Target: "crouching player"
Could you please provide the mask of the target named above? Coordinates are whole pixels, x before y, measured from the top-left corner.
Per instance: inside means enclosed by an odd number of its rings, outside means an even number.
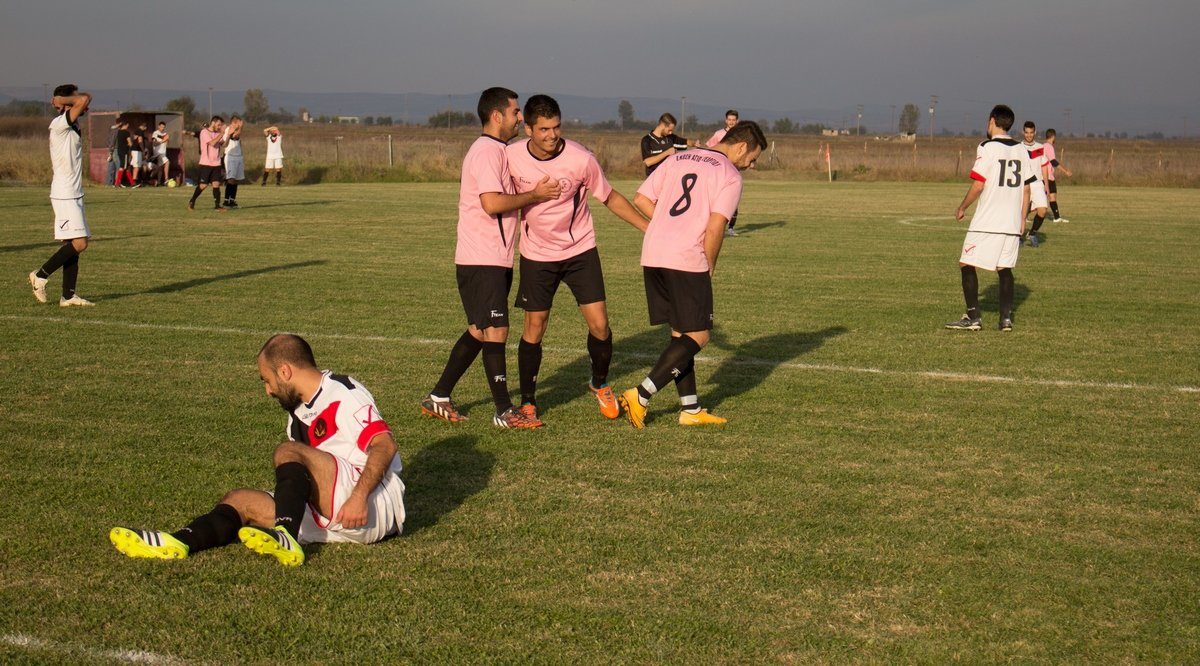
[[[108,536],[116,548],[128,557],[181,559],[202,550],[229,544],[238,539],[255,553],[272,556],[285,566],[298,566],[306,559],[300,544],[330,542],[372,543],[400,532],[405,518],[399,456],[391,432],[380,415],[370,392],[353,378],[318,370],[309,344],[297,335],[281,334],[268,339],[257,357],[259,371],[267,393],[289,413],[288,440],[274,449],[275,493],[243,488],[228,492],[213,509],[174,533],[113,527]]]

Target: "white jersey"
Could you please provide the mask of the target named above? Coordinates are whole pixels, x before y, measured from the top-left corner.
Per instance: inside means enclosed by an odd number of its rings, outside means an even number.
[[[49,126],[49,147],[53,171],[53,176],[50,193],[50,199],[77,199],[83,197],[82,181],[83,163],[81,132],[77,124],[70,123],[66,111],[55,118]]]
[[[156,155],[160,155],[165,156],[167,153],[169,134],[167,132],[155,131],[152,136],[153,152]]]
[[[971,178],[984,184],[983,189],[969,227],[970,231],[978,232],[1020,235],[1024,213],[1022,206],[1025,187],[1037,181],[1034,167],[1024,146],[1005,135],[999,135],[981,143],[978,148],[976,160],[970,174]]]
[[[1042,175],[1042,167],[1048,163],[1045,156],[1044,144],[1035,141],[1031,143],[1022,143],[1021,145],[1027,152],[1034,169],[1034,175],[1039,181],[1043,180]]]
[[[281,134],[273,137],[267,137],[267,146],[266,159],[282,159],[283,157],[282,144],[283,138]]]
[[[225,145],[225,157],[240,160],[243,158],[242,148],[240,142],[240,138],[234,138],[231,136],[227,141]]]
[[[361,472],[367,461],[366,447],[375,436],[381,433],[390,433],[390,429],[380,414],[371,393],[353,378],[324,371],[318,391],[308,403],[303,403],[290,412],[286,435],[290,440],[306,444],[344,460]],[[389,470],[398,475],[402,467],[398,454],[390,461]]]

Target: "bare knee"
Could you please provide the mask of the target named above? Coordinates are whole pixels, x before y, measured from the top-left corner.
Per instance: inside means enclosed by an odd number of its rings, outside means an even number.
[[[302,451],[305,449],[304,445],[294,442],[288,441],[278,445],[274,451],[273,458],[273,465],[276,467],[291,462],[303,462],[304,460]]]
[[[238,513],[242,523],[271,524],[274,519],[273,512],[268,516],[264,510],[263,500],[270,497],[259,490],[240,488],[228,492],[221,498],[220,503],[234,508]]]
[[[548,326],[549,312],[546,312],[526,312],[523,323],[523,331],[522,336],[525,341],[535,344],[541,342]]]
[[[72,246],[76,253],[81,253],[88,248],[88,239],[85,237],[81,238],[71,239]]]
[[[710,335],[708,331],[697,331],[693,332],[687,332],[683,334],[693,340],[696,344],[702,348],[707,345],[710,339]]]

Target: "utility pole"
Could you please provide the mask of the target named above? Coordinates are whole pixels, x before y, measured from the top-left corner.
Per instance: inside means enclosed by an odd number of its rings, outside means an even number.
[[[860,103],[856,108],[857,117],[856,136],[861,136],[861,123],[863,112],[864,106]]]
[[[448,94],[447,120],[447,127],[449,130],[451,126],[452,104],[452,94]]]
[[[894,132],[898,133],[898,128],[896,124],[896,120],[895,116],[896,112],[896,107],[895,103],[890,105],[891,111],[891,119],[890,132]]]
[[[213,87],[210,86],[208,89],[208,110],[209,118],[213,117],[213,103],[212,101]]]
[[[686,96],[681,96],[681,111],[678,126],[679,135],[683,135],[685,130],[686,115]]]
[[[938,100],[938,95],[931,95],[931,100],[929,109],[930,121],[929,129],[930,133],[930,139],[932,140],[934,136],[934,127],[935,111]]]

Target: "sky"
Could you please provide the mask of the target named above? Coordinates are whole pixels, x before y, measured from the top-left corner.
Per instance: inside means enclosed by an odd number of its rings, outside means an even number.
[[[1176,134],[1186,115],[1198,127],[1200,41],[1192,35],[1200,24],[1200,0],[842,0],[838,2],[697,0],[513,0],[509,2],[446,0],[263,0],[247,1],[0,0],[0,61],[8,64],[0,75],[0,86],[72,81],[86,88],[241,89],[255,87],[304,92],[395,92],[460,93],[499,84],[519,90],[604,97],[645,96],[779,110],[814,108],[853,110],[858,103],[878,110],[912,101],[925,110],[933,93],[947,122],[962,124],[999,101],[1058,120],[1067,108],[1094,128],[1142,112],[1163,130]]]

